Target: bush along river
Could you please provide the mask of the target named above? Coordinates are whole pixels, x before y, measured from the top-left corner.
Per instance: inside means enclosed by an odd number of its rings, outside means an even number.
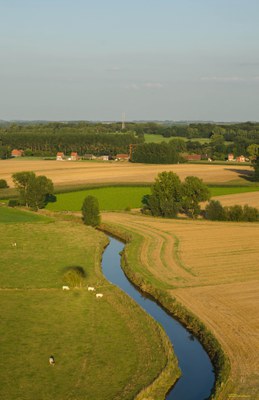
[[[198,340],[175,319],[170,315],[154,301],[147,298],[132,285],[125,275],[121,267],[121,259],[120,254],[124,247],[124,244],[116,239],[109,237],[110,241],[103,254],[102,265],[102,269],[103,273],[108,280],[119,287],[131,297],[147,312],[159,323],[163,326],[173,346],[182,374],[177,382],[166,396],[166,400],[204,400],[209,398],[215,382],[215,375],[213,371],[213,366],[206,352]]]

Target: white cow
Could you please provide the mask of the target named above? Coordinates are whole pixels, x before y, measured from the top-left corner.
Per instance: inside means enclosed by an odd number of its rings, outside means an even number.
[[[102,298],[103,296],[103,294],[101,293],[97,293],[96,296],[96,298]]]
[[[88,286],[88,291],[95,291],[95,288],[93,287]]]
[[[62,289],[65,290],[70,290],[69,286],[62,286]]]

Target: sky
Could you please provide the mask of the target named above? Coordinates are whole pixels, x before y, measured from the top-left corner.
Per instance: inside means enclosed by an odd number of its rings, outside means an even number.
[[[0,119],[9,120],[17,119],[28,120],[121,120],[123,112],[127,120],[168,120],[241,121],[259,121],[259,0],[69,0],[0,0]]]

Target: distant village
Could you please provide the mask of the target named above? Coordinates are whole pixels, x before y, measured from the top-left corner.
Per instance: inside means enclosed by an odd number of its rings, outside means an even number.
[[[81,157],[77,152],[73,152],[69,155],[65,155],[64,152],[57,152],[56,157],[56,161],[67,161],[90,160],[96,160],[107,161],[111,160],[116,161],[130,161],[130,154],[122,153],[123,154],[118,154],[114,157],[107,155],[96,156],[93,154],[85,154]],[[250,162],[250,159],[242,155],[238,156],[235,158],[233,153],[229,153],[226,161],[239,163]],[[185,161],[200,161],[205,159],[199,154],[190,154],[184,155]],[[24,156],[24,151],[20,149],[13,149],[11,153],[11,157],[20,157]],[[212,163],[212,159],[208,157],[206,160]]]

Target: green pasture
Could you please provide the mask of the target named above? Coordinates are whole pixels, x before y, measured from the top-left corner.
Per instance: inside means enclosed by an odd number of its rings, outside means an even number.
[[[201,143],[202,144],[211,142],[209,138],[194,138],[190,139],[185,137],[165,137],[161,135],[151,134],[144,134],[145,142],[148,143],[159,143],[164,142],[168,143],[170,140],[175,139],[181,139],[184,141],[189,141],[187,140],[193,141],[197,141]]]
[[[123,210],[126,208],[137,208],[141,207],[141,203],[142,197],[146,194],[150,193],[150,187],[144,186],[116,186],[112,187],[105,187],[74,192],[64,193],[56,195],[57,199],[57,202],[48,204],[47,209],[54,211],[80,211],[85,197],[89,195],[94,196],[98,199],[99,203],[100,210]]]
[[[139,208],[142,206],[141,201],[144,195],[152,193],[149,186],[117,186],[115,187],[105,187],[80,191],[57,194],[57,202],[48,204],[47,209],[54,211],[80,211],[84,200],[86,196],[90,195],[94,196],[98,199],[101,212],[102,211],[121,210]],[[257,191],[259,190],[259,186],[209,186],[212,197],[230,194],[234,194]]]
[[[38,214],[26,211],[23,211],[15,208],[11,208],[3,206],[4,207],[0,207],[0,223],[24,223],[29,222],[27,223],[38,222],[51,222],[52,220],[51,218],[45,217]]]
[[[226,195],[235,194],[251,192],[254,192],[259,191],[259,186],[211,186],[209,187],[212,197]]]
[[[28,217],[26,223],[0,223],[0,287],[1,316],[0,333],[0,398],[11,400],[49,400],[56,399],[99,400],[132,399],[141,388],[147,386],[159,373],[166,363],[166,356],[162,345],[161,334],[153,320],[121,291],[107,282],[102,275],[99,265],[102,251],[107,241],[104,234],[81,224],[80,219],[73,221],[56,220],[52,223],[33,224]],[[79,289],[62,290],[64,268],[81,265],[86,274],[84,286]],[[99,300],[85,288],[88,284],[95,287],[105,295]],[[49,366],[48,359],[50,355],[55,355],[56,366]],[[14,241],[18,244],[15,248],[11,245]],[[2,213],[10,211],[3,207]]]

